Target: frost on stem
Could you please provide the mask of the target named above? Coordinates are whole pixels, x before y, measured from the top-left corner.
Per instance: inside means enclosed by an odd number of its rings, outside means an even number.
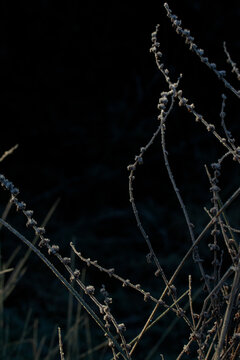
[[[49,255],[52,254],[54,255],[58,253],[59,251],[59,246],[57,245],[51,245],[53,246],[49,246],[48,251]]]
[[[87,285],[89,286],[86,286],[86,294],[90,295],[94,295],[95,291],[95,290],[94,286],[90,285]]]
[[[126,327],[124,323],[121,323],[117,325],[119,331],[121,332],[126,331]]]
[[[70,264],[71,262],[71,258],[67,257],[63,257],[65,258],[62,258],[62,262],[66,265]]]
[[[182,23],[175,14],[173,14],[167,2],[163,4],[165,8],[168,16],[172,24],[172,27],[175,29],[176,33],[183,37],[185,40],[185,44],[189,45],[189,49],[195,53],[199,57],[201,61],[209,67],[224,84],[227,88],[231,91],[240,99],[240,91],[237,91],[225,78],[226,74],[226,70],[217,70],[217,66],[214,62],[210,62],[207,56],[203,56],[204,54],[204,50],[198,47],[196,43],[194,43],[194,38],[195,37],[191,36],[190,30],[182,28]],[[240,79],[240,73],[235,64],[231,59],[226,49],[226,46],[224,46],[224,50],[227,56],[227,60],[232,66],[232,71],[236,73],[238,80]]]

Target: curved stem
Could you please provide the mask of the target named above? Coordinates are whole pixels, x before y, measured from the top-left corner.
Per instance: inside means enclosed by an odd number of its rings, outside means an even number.
[[[102,330],[107,337],[112,340],[112,341],[124,359],[128,359],[115,339],[111,334],[105,327],[100,319],[82,297],[71,285],[61,274],[49,260],[27,239],[9,224],[7,222],[0,218],[0,223],[16,236],[24,243],[41,259],[68,290],[84,308],[95,321]]]

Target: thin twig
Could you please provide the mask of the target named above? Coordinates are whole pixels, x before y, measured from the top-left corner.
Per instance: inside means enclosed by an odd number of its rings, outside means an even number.
[[[4,153],[0,158],[0,162],[2,162],[5,158],[11,154],[18,148],[18,144],[17,144],[10,149],[4,152]]]
[[[60,356],[61,360],[65,360],[64,356],[63,347],[61,335],[61,329],[62,328],[58,327],[58,331],[59,345]]]
[[[61,274],[55,267],[37,248],[28,240],[21,234],[9,224],[0,218],[0,223],[2,224],[11,232],[16,236],[32,250],[49,268],[62,283],[73,295],[95,321],[100,328],[101,328],[103,332],[107,334],[108,338],[110,338],[124,359],[128,359],[124,353],[121,348],[112,335],[105,327],[104,325],[100,319],[91,308],[80,295],[72,286]]]
[[[239,288],[240,274],[240,263],[238,263],[238,265],[235,269],[235,274],[228,303],[225,313],[221,332],[220,337],[217,348],[216,350],[214,359],[217,360],[220,358],[221,353],[223,346],[226,334],[228,330],[228,326],[232,313],[233,304],[235,299],[236,294]]]
[[[194,313],[193,309],[192,294],[192,278],[190,274],[189,277],[189,293],[188,291],[189,297],[189,304],[191,316],[192,317],[193,329],[195,330],[196,327]]]

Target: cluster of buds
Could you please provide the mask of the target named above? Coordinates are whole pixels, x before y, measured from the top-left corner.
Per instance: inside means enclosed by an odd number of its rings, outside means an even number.
[[[169,17],[173,27],[177,33],[185,39],[185,43],[189,45],[189,49],[197,55],[203,63],[207,65],[216,75],[219,79],[223,81],[224,85],[228,88],[240,99],[240,91],[237,91],[226,79],[226,70],[217,70],[217,65],[214,63],[209,61],[208,57],[204,56],[204,50],[198,47],[194,42],[194,38],[191,34],[189,29],[184,29],[181,22],[176,15],[172,13],[172,11],[167,3],[165,3],[164,6],[167,12],[167,16]],[[232,62],[231,58],[227,51],[224,45],[224,50],[228,58],[228,62],[232,65],[233,71],[237,74],[238,80],[240,77],[240,71],[236,68],[236,64]]]
[[[204,56],[204,50],[198,47],[194,42],[194,38],[191,34],[189,29],[185,29],[181,26],[182,24],[181,22],[176,15],[172,13],[172,11],[167,3],[165,3],[164,6],[167,12],[167,16],[169,17],[173,27],[175,28],[176,33],[183,37],[185,39],[185,43],[189,45],[190,50],[194,52],[201,60],[204,63],[212,70],[214,71],[219,78],[223,78],[227,75],[225,70],[217,70],[217,67],[215,63],[211,63],[208,58],[208,57]]]
[[[67,266],[71,263],[71,259],[67,257],[62,257],[59,253],[59,245],[50,245],[50,240],[44,236],[45,232],[45,227],[38,226],[37,222],[33,217],[33,210],[28,210],[25,202],[18,200],[17,196],[19,193],[19,189],[14,186],[13,183],[8,180],[4,175],[0,174],[0,182],[4,189],[10,191],[11,197],[11,201],[15,206],[17,211],[21,211],[25,215],[27,219],[26,226],[33,229],[36,235],[40,240],[38,245],[41,249],[41,247],[46,247],[49,255],[55,255],[65,266],[71,274],[70,278],[70,282],[79,277],[80,271],[76,269],[73,273],[71,269]],[[90,290],[89,293],[93,293]]]

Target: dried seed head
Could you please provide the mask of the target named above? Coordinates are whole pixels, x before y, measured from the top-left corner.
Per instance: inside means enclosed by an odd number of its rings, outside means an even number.
[[[153,256],[152,253],[148,253],[146,256],[147,262],[148,263],[150,264],[152,261]]]
[[[42,238],[38,245],[40,247],[46,246],[50,243],[50,239],[46,238]]]
[[[26,202],[25,204],[22,200],[21,202],[17,201],[15,203],[17,210],[17,211],[21,210],[21,211],[25,210],[26,206]]]
[[[160,269],[157,269],[154,274],[157,278],[158,277],[160,273]]]
[[[110,314],[108,313],[106,314],[105,314],[103,318],[105,322],[106,321],[108,322],[111,321],[112,318]]]
[[[130,280],[128,279],[124,280],[124,281],[122,285],[122,287],[126,287],[130,284]]]
[[[215,126],[213,124],[209,124],[207,125],[207,129],[209,132],[213,132],[215,130]]]
[[[120,332],[126,331],[126,327],[124,323],[120,323],[122,324],[118,324],[117,327]]]
[[[110,347],[114,347],[114,344],[112,340],[110,339],[108,339],[108,346]]]
[[[37,223],[34,219],[30,218],[28,218],[26,225],[26,227],[32,227],[37,225]]]
[[[105,305],[106,303],[107,305],[112,303],[112,298],[108,297],[106,297],[104,301]]]
[[[27,210],[23,212],[25,213],[24,214],[28,217],[32,217],[33,213],[33,210]]]
[[[108,274],[110,277],[114,274],[115,270],[114,268],[110,268],[108,271]]]
[[[169,295],[172,293],[175,297],[177,293],[177,292],[176,288],[173,284],[169,286],[168,296]]]
[[[219,70],[218,73],[219,77],[221,78],[226,76],[226,71],[224,70]],[[224,94],[223,93],[223,95],[224,95]],[[226,99],[226,96],[225,97]]]
[[[221,168],[221,164],[219,163],[212,163],[211,166],[213,170],[220,170]]]
[[[51,254],[56,255],[54,254],[58,253],[59,249],[59,246],[57,245],[53,245],[49,247],[48,250],[49,256]]]
[[[210,188],[211,193],[212,192],[219,192],[220,190],[220,188],[218,186],[214,185]]]
[[[71,263],[71,258],[67,257],[66,257],[62,258],[62,260],[63,264],[67,265]]]
[[[18,188],[14,187],[13,187],[11,191],[11,193],[13,196],[17,196],[19,193],[20,192]]]
[[[127,166],[127,170],[130,171],[134,171],[136,168],[137,167],[133,164],[131,164]]]
[[[86,294],[90,295],[94,295],[95,290],[94,286],[90,285],[86,287]]]
[[[79,278],[80,274],[80,270],[76,269],[75,268],[73,275],[74,273],[74,276],[77,280]]]
[[[35,235],[40,236],[38,235],[43,235],[45,232],[45,228],[43,227],[36,227],[35,230]]]
[[[150,297],[150,293],[148,292],[147,291],[144,295],[144,301],[147,302],[147,301]]]

